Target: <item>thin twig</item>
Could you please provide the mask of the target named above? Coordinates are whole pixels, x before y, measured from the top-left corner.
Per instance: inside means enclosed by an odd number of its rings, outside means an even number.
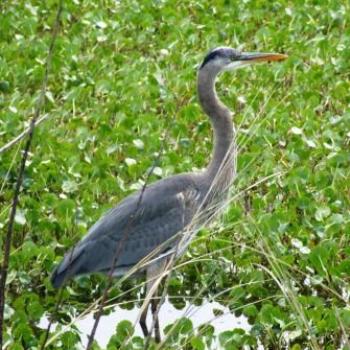
[[[14,221],[19,200],[19,196],[22,184],[25,167],[34,133],[36,122],[38,120],[40,112],[45,103],[45,97],[47,86],[49,71],[55,42],[59,28],[59,22],[62,10],[62,4],[63,0],[60,0],[56,18],[52,34],[52,38],[48,52],[45,68],[45,71],[40,94],[36,104],[33,118],[31,120],[28,132],[28,137],[22,157],[15,189],[9,221],[8,228],[4,244],[3,263],[1,267],[0,292],[0,349],[3,349],[3,325],[4,317],[5,295],[5,288],[8,269],[11,244],[14,224]]]
[[[0,154],[6,151],[21,140],[27,135],[28,135],[31,129],[31,127],[28,127],[28,128],[14,138],[6,144],[0,148]],[[48,118],[49,114],[44,114],[44,115],[39,118],[39,119],[35,121],[35,127],[41,123],[43,121]]]

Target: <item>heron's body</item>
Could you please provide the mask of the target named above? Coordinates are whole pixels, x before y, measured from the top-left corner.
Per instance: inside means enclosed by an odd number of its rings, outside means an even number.
[[[148,273],[152,273],[172,254],[181,255],[198,228],[215,217],[227,197],[228,190],[235,176],[236,149],[234,129],[229,109],[220,102],[215,91],[215,78],[222,71],[238,67],[254,61],[279,60],[284,59],[285,55],[271,54],[243,54],[231,48],[218,48],[208,53],[199,70],[197,83],[199,100],[205,112],[210,118],[214,132],[214,147],[212,159],[207,168],[201,172],[176,175],[147,186],[142,190],[127,197],[92,226],[88,233],[64,258],[53,273],[52,282],[55,287],[59,287],[69,278],[79,275],[97,272],[121,275],[149,256],[149,262],[143,265]]]
[[[184,174],[162,180],[146,187],[143,192],[138,192],[127,197],[92,226],[88,233],[74,248],[73,252],[67,254],[65,259],[56,270],[53,279],[54,286],[59,287],[68,277],[95,272],[109,273],[113,267],[113,275],[122,275],[152,252],[163,243],[159,250],[150,260],[156,260],[161,255],[165,256],[171,253],[180,237],[178,235],[174,241],[170,239],[185,228],[190,222],[196,209],[201,201],[201,190],[205,186],[199,182],[197,176],[190,174]],[[112,265],[115,258],[115,266]]]
[[[215,193],[215,186],[205,180],[203,174],[180,174],[160,181],[148,186],[142,191],[137,192],[127,197],[92,226],[87,235],[67,254],[65,258],[55,271],[52,279],[54,287],[59,287],[66,279],[74,276],[96,272],[109,274],[113,267],[113,276],[120,276],[149,255],[149,261],[143,265],[147,266],[153,263],[158,263],[160,258],[169,256],[174,253],[178,256],[182,254],[196,231],[204,222],[210,222],[210,212],[213,217],[218,210],[218,206],[224,198],[221,192],[216,193],[217,200],[215,205],[210,193]],[[179,235],[190,224],[191,228],[187,233],[190,237]],[[142,266],[137,272],[143,271]]]

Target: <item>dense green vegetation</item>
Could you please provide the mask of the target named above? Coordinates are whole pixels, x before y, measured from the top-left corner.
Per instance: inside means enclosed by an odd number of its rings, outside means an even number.
[[[194,330],[190,320],[182,319],[174,328],[162,348],[197,349],[213,348],[214,341],[224,349],[255,348],[261,343],[265,349],[291,348],[296,349],[350,349],[348,338],[350,326],[350,249],[349,245],[350,193],[350,6],[348,1],[317,0],[281,1],[244,0],[240,1],[97,1],[65,0],[60,31],[52,59],[45,111],[49,116],[36,130],[26,171],[16,221],[7,286],[5,316],[5,337],[7,350],[38,349],[46,331],[37,327],[44,314],[64,326],[86,309],[102,294],[107,279],[96,275],[77,279],[64,289],[58,313],[53,313],[59,295],[50,285],[49,274],[62,256],[106,210],[143,184],[148,170],[156,160],[157,165],[150,181],[172,174],[205,167],[211,151],[211,126],[201,111],[196,96],[196,68],[208,48],[225,45],[252,51],[286,52],[291,58],[280,64],[258,66],[222,76],[217,87],[223,100],[234,111],[239,135],[238,175],[232,193],[232,202],[225,216],[210,229],[202,230],[173,274],[168,289],[173,303],[180,309],[188,296],[198,306],[208,297],[230,307],[233,313],[246,315],[252,326],[251,331],[235,329],[217,335],[210,326]],[[57,9],[57,1],[12,1],[0,4],[0,148],[27,127],[43,80],[44,66]],[[0,243],[3,243],[23,142],[0,154]],[[50,334],[47,349],[73,349],[79,346],[79,332],[73,325],[59,334],[60,326]],[[138,299],[141,280],[132,280],[115,287],[110,293],[111,303]],[[120,323],[108,349],[117,348],[132,331],[129,322]],[[143,349],[143,339],[134,336],[124,348]]]

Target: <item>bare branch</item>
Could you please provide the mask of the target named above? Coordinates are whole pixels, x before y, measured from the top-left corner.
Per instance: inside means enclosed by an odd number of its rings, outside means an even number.
[[[0,349],[3,349],[3,324],[4,318],[5,296],[5,288],[8,269],[11,244],[14,224],[14,220],[19,200],[19,196],[22,184],[25,167],[33,137],[36,123],[39,119],[40,112],[45,103],[45,95],[47,87],[48,78],[54,46],[58,32],[61,13],[62,11],[63,0],[60,0],[52,33],[52,37],[45,65],[45,72],[39,97],[36,104],[33,118],[31,120],[28,132],[28,138],[25,145],[17,178],[10,215],[7,233],[4,242],[3,263],[1,267],[0,286]]]

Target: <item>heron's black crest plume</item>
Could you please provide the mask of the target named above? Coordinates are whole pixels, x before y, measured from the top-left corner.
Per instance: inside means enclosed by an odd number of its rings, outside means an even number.
[[[234,60],[240,56],[240,52],[237,50],[227,47],[220,47],[214,49],[210,51],[209,52],[204,59],[202,65],[201,63],[200,69],[204,67],[207,63],[215,59],[220,57],[225,58],[229,58],[233,61]]]
[[[214,59],[218,56],[218,54],[217,50],[212,50],[214,51],[209,52],[205,58],[204,58],[203,62],[200,67],[201,68],[202,68],[210,61]]]

